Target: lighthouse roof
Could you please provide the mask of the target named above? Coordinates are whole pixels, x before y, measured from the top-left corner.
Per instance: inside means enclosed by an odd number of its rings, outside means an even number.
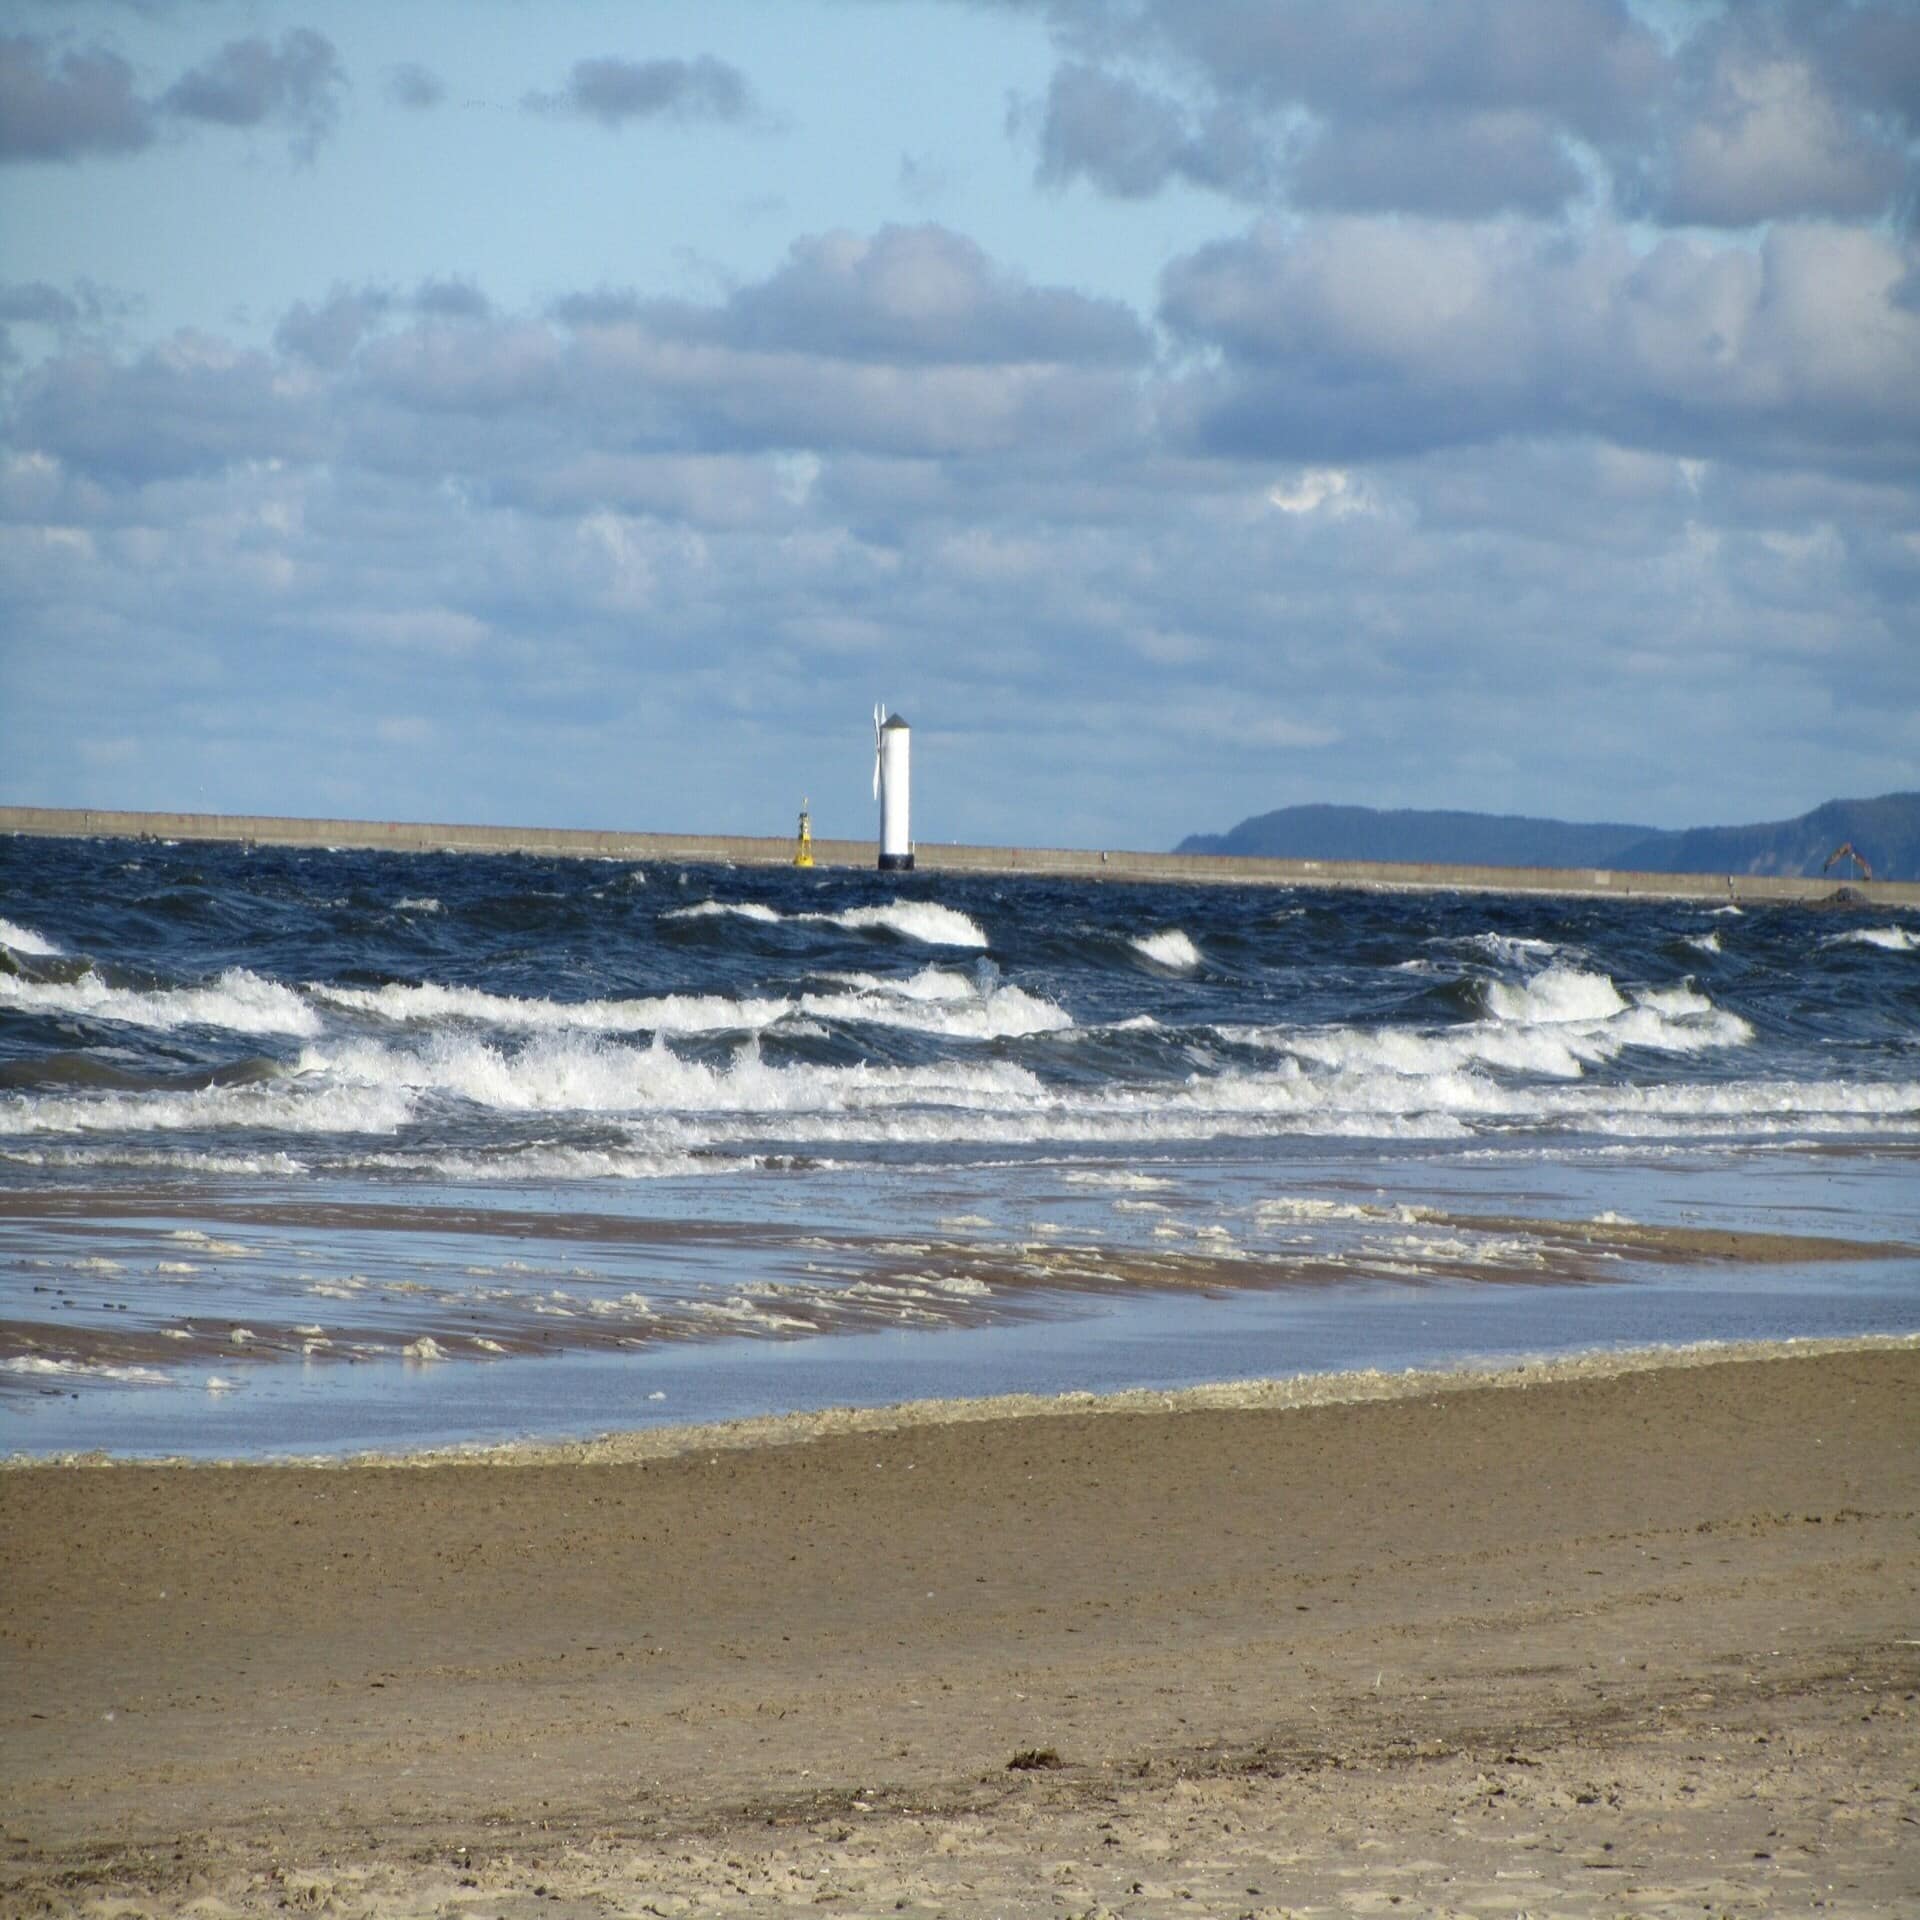
[[[901,714],[893,713],[882,724],[882,731],[895,730],[909,730],[909,723]]]

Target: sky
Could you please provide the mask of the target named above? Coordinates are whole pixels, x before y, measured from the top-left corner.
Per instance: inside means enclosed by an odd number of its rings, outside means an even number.
[[[1152,849],[1290,803],[1441,807],[1677,826],[1788,818],[1825,799],[1920,788],[1920,0],[605,0],[5,0],[0,6],[0,802],[784,835],[805,797],[820,836],[870,836],[873,703],[913,723],[915,839]]]

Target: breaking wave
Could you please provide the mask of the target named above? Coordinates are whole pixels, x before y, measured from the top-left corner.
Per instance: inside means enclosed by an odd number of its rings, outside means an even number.
[[[1907,928],[1896,926],[1856,929],[1837,936],[1830,944],[1836,945],[1853,944],[1866,945],[1890,951],[1907,952],[1920,951],[1920,944]]]
[[[309,984],[306,992],[322,1005],[396,1025],[432,1027],[451,1020],[521,1032],[653,1033],[683,1035],[763,1030],[796,1018],[898,1027],[955,1039],[994,1039],[1058,1030],[1072,1025],[1071,1017],[1054,1004],[1007,982],[977,982],[963,973],[931,967],[905,979],[892,979],[864,972],[822,976],[834,990],[806,990],[783,996],[669,995],[648,998],[567,1002],[500,995],[477,989],[403,983],[368,989]]]
[[[663,918],[679,920],[732,916],[764,924],[827,924],[854,931],[883,931],[928,944],[985,950],[989,943],[985,931],[968,915],[932,901],[899,900],[875,905],[854,907],[835,912],[779,912],[760,903],[707,901],[668,912]]]
[[[360,989],[310,983],[306,992],[325,1005],[399,1024],[427,1024],[456,1019],[526,1031],[672,1032],[686,1034],[767,1026],[793,1010],[790,999],[735,998],[722,995],[673,995],[627,1000],[597,1000],[575,1003],[500,995],[473,988],[448,987],[429,982]]]
[[[0,918],[0,946],[17,953],[35,957],[49,957],[61,955],[63,949],[33,930]]]
[[[1182,972],[1195,970],[1202,965],[1202,955],[1188,934],[1176,928],[1129,937],[1129,944],[1152,963],[1168,970]]]
[[[293,990],[241,968],[228,968],[209,986],[139,989],[113,986],[91,967],[69,981],[38,981],[0,973],[0,1005],[34,1013],[59,1013],[155,1030],[202,1027],[252,1034],[314,1035],[323,1025],[317,1012]]]

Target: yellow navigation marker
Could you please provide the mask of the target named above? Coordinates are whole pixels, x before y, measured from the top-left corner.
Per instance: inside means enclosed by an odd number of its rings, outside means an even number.
[[[804,798],[799,815],[796,848],[792,864],[796,867],[810,868],[814,865],[809,804]]]

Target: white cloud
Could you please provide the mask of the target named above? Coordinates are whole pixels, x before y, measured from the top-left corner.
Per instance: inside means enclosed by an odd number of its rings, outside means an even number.
[[[1369,490],[1347,470],[1336,468],[1310,468],[1301,470],[1291,481],[1277,483],[1269,489],[1266,497],[1272,506],[1289,515],[1307,515],[1322,511],[1332,518],[1377,511]]]

